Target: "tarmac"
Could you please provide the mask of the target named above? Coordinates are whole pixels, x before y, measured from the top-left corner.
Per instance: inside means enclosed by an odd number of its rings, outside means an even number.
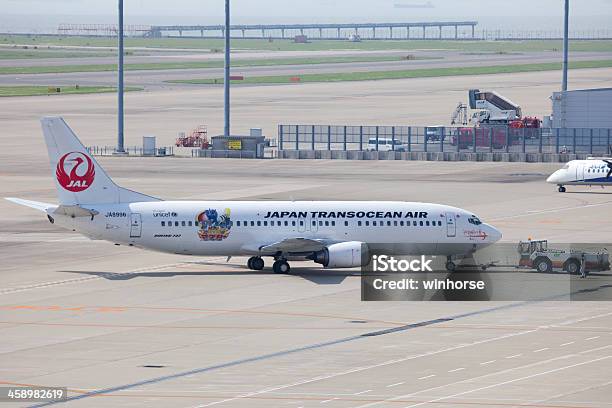
[[[293,262],[291,276],[249,271],[244,258],[190,257],[149,252],[88,239],[52,226],[41,213],[1,200],[0,205],[0,363],[0,383],[68,386],[71,401],[63,405],[90,407],[140,406],[155,407],[451,407],[462,406],[511,407],[612,407],[612,303],[555,301],[477,302],[361,302],[358,270],[323,270],[308,263]],[[444,203],[468,209],[500,229],[509,244],[530,237],[560,242],[610,242],[612,195],[608,190],[570,187],[564,195],[543,180],[560,165],[549,163],[515,163],[216,159],[104,157],[99,162],[120,185],[167,199],[405,200]],[[465,98],[468,87],[493,88],[523,103],[525,113],[545,111],[558,72],[492,76],[242,88],[234,90],[235,128],[241,131],[255,125],[273,133],[275,123],[286,121],[405,123],[421,118],[446,123],[456,102]],[[114,142],[114,95],[76,95],[55,97],[7,98],[0,100],[0,195],[51,202],[57,200],[37,119],[43,114],[63,114],[86,145]],[[221,107],[220,89],[137,92],[127,95],[127,136],[136,144],[142,134],[157,133],[160,144],[171,141],[175,131],[205,119],[218,130]],[[610,86],[611,69],[570,71],[573,87]],[[609,272],[585,280],[610,279]]]
[[[232,75],[240,75],[245,77],[260,76],[319,74],[345,72],[394,71],[403,70],[446,68],[548,63],[558,63],[561,59],[560,52],[497,53],[476,53],[434,50],[416,50],[418,51],[364,52],[357,53],[339,52],[332,54],[328,52],[267,52],[238,54],[235,59],[244,60],[255,58],[312,58],[330,56],[397,56],[397,61],[380,61],[262,66],[241,67],[237,66],[232,68]],[[146,89],[169,88],[193,88],[194,84],[166,83],[170,80],[223,78],[223,67],[215,68],[167,69],[145,70],[129,70],[125,72],[126,86],[138,86]],[[0,75],[0,85],[51,85],[112,86],[116,85],[116,72],[112,71],[38,74],[8,74]],[[172,63],[219,60],[219,54],[165,54],[145,56],[128,56],[125,63]],[[44,58],[40,59],[9,59],[0,61],[0,66],[47,66],[75,64],[74,59],[62,58]],[[571,55],[571,61],[608,60],[612,58],[612,52],[576,52]],[[110,57],[81,58],[77,64],[116,64],[116,59]],[[409,60],[403,59],[407,54],[419,59]],[[235,81],[234,86],[242,86],[239,81]],[[194,85],[200,88],[204,85]]]

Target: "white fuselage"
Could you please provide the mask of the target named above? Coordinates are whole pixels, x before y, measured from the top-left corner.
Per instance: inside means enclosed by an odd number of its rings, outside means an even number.
[[[561,185],[612,185],[612,177],[608,177],[608,173],[610,169],[606,161],[597,159],[589,159],[587,160],[573,160],[565,164],[563,168],[556,171],[546,179],[547,183]]]
[[[493,227],[480,221],[473,214],[458,208],[435,204],[404,202],[294,202],[288,201],[266,202],[231,201],[158,201],[120,204],[86,205],[82,207],[99,213],[93,217],[85,216],[73,218],[47,211],[58,225],[74,230],[94,239],[100,239],[164,252],[194,255],[274,255],[260,252],[261,247],[292,238],[318,239],[327,242],[359,241],[367,244],[371,251],[393,254],[464,254],[497,241],[501,238],[501,233]]]

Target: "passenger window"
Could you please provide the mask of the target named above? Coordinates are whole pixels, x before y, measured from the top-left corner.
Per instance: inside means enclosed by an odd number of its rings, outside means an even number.
[[[304,222],[303,221],[299,221],[299,225],[302,226],[304,226]]]
[[[394,226],[398,226],[398,222],[396,221],[393,222]]]
[[[348,226],[349,222],[348,224],[348,221],[344,221],[344,225],[347,226]]]
[[[329,226],[329,221],[325,221],[325,226]]]
[[[292,226],[296,226],[296,221],[292,221]]]
[[[178,227],[179,226],[179,222],[177,221],[175,221],[175,226]]]
[[[168,222],[167,226],[168,224],[168,227],[172,227],[172,222]]]
[[[255,222],[253,221],[251,221],[251,226],[254,226],[255,224]]]
[[[391,226],[391,221],[387,221],[387,226]]]
[[[362,221],[358,221],[357,225],[358,223],[358,226],[362,226]]]
[[[430,225],[428,220],[427,222],[426,220],[425,225],[428,226]]]
[[[186,226],[186,222],[184,221],[182,221],[181,224],[182,226]]]
[[[442,222],[440,221],[438,221],[438,226],[442,226]]]
[[[331,225],[334,226],[335,226],[335,221],[331,221]]]
[[[373,226],[376,226],[377,224],[376,220],[375,222],[374,220],[372,223]]]
[[[400,226],[404,226],[404,221],[400,221]]]
[[[277,221],[277,226],[281,226],[282,224],[282,222],[281,221]]]
[[[195,221],[195,226],[198,227],[199,226],[199,222],[197,221]]]
[[[312,222],[312,226],[316,226],[316,221],[313,220]]]
[[[289,225],[289,221],[285,221],[285,227],[288,227]],[[293,221],[293,225],[295,225],[295,221]]]
[[[261,221],[257,221],[257,226],[261,226]]]
[[[161,226],[165,226],[165,221],[161,221]]]
[[[365,226],[369,226],[369,221],[365,221]]]
[[[236,221],[236,226],[239,227],[240,225],[240,221]]]
[[[323,221],[319,221],[319,226],[323,226]]]
[[[188,226],[191,226],[189,227],[193,226],[192,223],[192,221],[189,221],[188,224]]]
[[[413,221],[413,226],[417,226],[417,221]]]
[[[421,226],[423,226],[423,221],[419,221],[419,226],[423,227]]]

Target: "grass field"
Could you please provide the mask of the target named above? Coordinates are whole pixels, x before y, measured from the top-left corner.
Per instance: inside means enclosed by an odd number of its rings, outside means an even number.
[[[232,67],[257,66],[294,65],[301,65],[333,63],[370,62],[395,61],[406,61],[407,64],[416,58],[407,59],[406,57],[392,56],[381,56],[370,55],[366,56],[328,57],[305,58],[253,59],[233,60]],[[54,73],[89,72],[112,71],[117,69],[117,64],[80,64],[78,65],[62,65],[11,67],[0,67],[0,74],[31,74]],[[214,68],[221,68],[224,64],[223,60],[216,60],[212,61],[173,62],[165,63],[149,63],[125,64],[125,70],[158,70],[181,69]]]
[[[0,97],[23,96],[55,95],[76,94],[101,93],[115,92],[117,88],[111,87],[89,87],[85,86],[75,87],[67,86],[57,87],[35,86],[0,86]],[[132,87],[127,87],[125,91],[133,91],[142,90],[142,88]],[[60,92],[55,92],[56,88],[60,88]]]
[[[398,40],[388,41],[380,40],[356,42],[325,40],[313,40],[309,43],[303,44],[297,44],[290,40],[275,40],[271,42],[267,40],[232,39],[232,49],[265,50],[277,50],[281,51],[296,50],[396,50],[434,49],[455,50],[474,52],[520,52],[562,50],[562,42],[549,40],[515,41],[459,41],[437,40]],[[97,46],[116,47],[116,39],[108,37],[44,36],[5,35],[0,37],[0,44],[23,44],[81,46]],[[223,50],[223,39],[181,38],[127,38],[125,42],[126,47],[176,48],[187,49],[204,49]],[[605,40],[589,41],[570,41],[570,51],[612,51],[612,41]]]
[[[62,50],[64,49],[56,50],[50,50],[46,49],[42,50],[38,49],[0,49],[0,60],[5,59],[28,59],[51,58],[78,58],[101,57],[110,57],[115,55],[114,53],[101,51],[84,51],[80,50],[74,51]]]
[[[319,82],[359,81],[374,80],[432,77],[494,74],[561,70],[561,63],[541,63],[539,64],[529,64],[498,66],[423,69],[388,71],[356,72],[341,73],[307,74],[296,76],[283,75],[275,76],[260,76],[248,77],[236,83],[255,84],[279,84],[286,83]],[[581,61],[570,63],[569,69],[600,68],[612,67],[612,60],[599,60],[597,61]],[[165,82],[174,83],[207,84],[223,84],[223,78],[210,79],[170,80]]]

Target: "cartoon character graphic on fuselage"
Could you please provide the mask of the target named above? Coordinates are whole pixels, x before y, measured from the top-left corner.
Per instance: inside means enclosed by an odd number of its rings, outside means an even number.
[[[600,159],[574,160],[568,162],[560,169],[556,171],[547,178],[546,182],[552,184],[558,185],[558,192],[566,192],[566,185],[586,185],[590,186],[595,185],[605,186],[612,185],[612,158],[604,158]]]
[[[92,238],[105,240],[119,244],[184,255],[249,256],[247,264],[250,269],[261,270],[264,266],[264,257],[274,258],[273,269],[277,274],[290,272],[289,260],[310,260],[329,268],[346,268],[363,266],[369,262],[369,254],[447,255],[447,268],[454,269],[453,258],[467,255],[502,238],[500,231],[482,221],[471,212],[451,206],[416,202],[338,201],[166,201],[117,186],[81,143],[61,117],[42,118],[42,127],[53,171],[59,204],[53,204],[13,198],[7,200],[44,212],[50,222]]]

